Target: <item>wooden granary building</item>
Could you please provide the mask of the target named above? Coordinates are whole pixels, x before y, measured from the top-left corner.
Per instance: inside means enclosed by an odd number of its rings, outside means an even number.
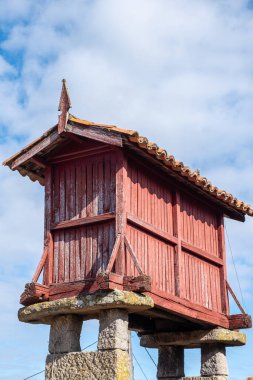
[[[251,321],[241,307],[241,314],[231,316],[229,312],[228,290],[232,291],[227,282],[224,228],[224,216],[243,222],[246,214],[253,216],[253,211],[249,206],[211,184],[196,171],[192,171],[155,144],[133,131],[121,129],[114,126],[94,123],[76,118],[69,113],[70,100],[64,80],[59,108],[61,112],[58,124],[4,163],[13,170],[18,170],[22,176],[27,176],[45,187],[45,237],[42,257],[31,283],[27,284],[20,300],[24,305],[110,289],[130,290],[150,295],[156,304],[152,310],[130,316],[130,326],[134,329],[154,329],[157,323],[166,328],[181,329],[207,328],[215,325],[233,329],[250,327]]]

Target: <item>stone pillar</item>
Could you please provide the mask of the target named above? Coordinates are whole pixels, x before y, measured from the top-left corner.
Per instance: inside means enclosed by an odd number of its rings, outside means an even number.
[[[153,307],[154,303],[150,297],[137,293],[126,291],[115,290],[87,294],[40,303],[22,308],[19,312],[19,319],[24,322],[39,323],[51,323],[49,349],[50,354],[46,356],[45,380],[130,380],[131,373],[130,368],[128,341],[128,312],[143,311]],[[98,344],[98,351],[84,352],[80,350],[80,344],[79,340],[82,326],[82,318],[87,319],[90,317],[99,317],[100,321],[100,326]]]
[[[216,344],[209,344],[201,346],[201,375],[205,377],[220,376],[225,379],[226,379],[228,375],[228,371],[226,355],[226,349],[224,345]]]
[[[157,378],[160,380],[172,380],[184,377],[184,349],[180,347],[170,346],[164,346],[159,348]]]
[[[99,329],[98,350],[102,351],[107,350],[119,349],[123,351],[128,351],[129,347],[128,322],[128,314],[126,310],[120,309],[112,309],[108,310],[102,311],[101,310],[99,319],[100,323]]]
[[[70,314],[68,315],[63,315],[55,317],[51,323],[49,342],[49,350],[50,354],[58,354],[72,352],[76,352],[81,351],[80,342],[80,338],[82,327],[83,322],[83,318],[78,315]]]

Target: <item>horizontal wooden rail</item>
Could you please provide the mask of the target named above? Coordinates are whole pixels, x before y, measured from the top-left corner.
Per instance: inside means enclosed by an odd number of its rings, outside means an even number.
[[[201,249],[183,241],[181,243],[182,248],[187,251],[188,251],[194,255],[207,260],[219,266],[222,266],[223,264],[223,260]]]
[[[144,230],[153,235],[157,236],[157,237],[175,245],[178,243],[178,239],[172,235],[169,234],[164,231],[161,230],[148,223],[129,213],[127,213],[127,220],[131,223]]]
[[[165,241],[171,244],[176,245],[178,244],[178,238],[164,231],[159,229],[148,223],[129,213],[127,213],[127,220],[132,224]],[[216,265],[221,266],[223,265],[223,260],[205,251],[186,242],[182,241],[181,244],[182,248],[199,257],[203,259],[207,260]]]
[[[51,230],[56,230],[69,228],[92,224],[97,223],[103,222],[109,220],[115,219],[115,214],[112,212],[108,212],[110,213],[106,213],[98,215],[70,220],[63,221],[57,224],[55,224],[51,225]]]

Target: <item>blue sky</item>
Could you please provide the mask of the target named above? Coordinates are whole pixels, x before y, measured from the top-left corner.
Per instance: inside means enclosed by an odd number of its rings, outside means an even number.
[[[84,119],[117,125],[123,128],[136,129],[193,168],[197,168],[212,182],[248,202],[253,204],[253,21],[252,1],[240,0],[129,0],[125,1],[111,0],[96,1],[74,0],[70,3],[66,0],[0,0],[0,160],[8,157],[56,123],[58,102],[62,78],[67,78],[73,103],[72,113]],[[30,281],[42,251],[43,217],[43,190],[40,185],[2,167],[0,171],[0,228],[1,238],[0,271],[1,312],[0,317],[0,379],[8,380],[21,379],[43,369],[48,339],[48,327],[25,325],[17,321],[18,300],[25,283]],[[226,221],[247,312],[253,314],[253,275],[252,235],[253,219],[247,218],[246,223]],[[253,375],[252,350],[252,332],[248,331],[248,346],[228,351],[231,380],[240,380]],[[155,368],[145,352],[138,347],[138,338],[134,335],[134,350],[150,380],[155,379]],[[186,374],[199,374],[199,351],[186,354]],[[83,347],[96,340],[96,322],[89,322],[83,333],[82,342]],[[228,249],[228,271],[229,281],[240,299],[240,294],[230,254]],[[135,364],[135,380],[144,380],[143,376]],[[34,379],[43,379],[42,374]],[[156,358],[156,351],[151,354]]]

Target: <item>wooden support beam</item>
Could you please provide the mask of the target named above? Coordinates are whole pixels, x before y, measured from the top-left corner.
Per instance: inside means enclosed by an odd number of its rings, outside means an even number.
[[[37,154],[44,149],[45,149],[53,143],[58,139],[59,139],[59,136],[57,132],[52,132],[46,137],[41,141],[36,144],[26,152],[25,152],[19,156],[12,162],[11,167],[12,170],[16,170],[18,167],[26,162]]]
[[[118,234],[116,239],[115,242],[110,258],[105,272],[109,273],[111,272],[117,256],[118,254],[121,242],[121,234]]]
[[[112,290],[116,289],[123,290],[123,276],[111,273],[100,272],[95,278],[91,278],[84,280],[65,283],[51,284],[49,287],[49,300],[54,300],[62,298],[77,296],[81,294],[89,293],[93,293],[100,290]]]
[[[123,276],[115,273],[111,273],[101,272],[96,276],[96,282],[98,286],[98,289],[103,290],[112,290],[116,288],[120,290],[123,290]]]
[[[89,292],[93,292],[98,290],[98,287],[96,283],[95,278],[92,278],[81,281],[70,282],[66,283],[50,284],[49,289],[49,300],[54,300],[62,298],[75,296],[84,293]]]
[[[43,279],[43,284],[48,286],[53,280],[53,239],[52,235],[50,231],[50,227],[52,218],[52,167],[48,166],[45,170],[45,220],[44,227],[44,249],[48,251],[46,260],[44,264]]]
[[[80,125],[80,127],[75,121],[75,125],[72,125],[70,122],[66,125],[65,130],[66,132],[70,132],[77,135],[96,141],[97,141],[112,145],[122,147],[122,138],[120,134],[114,133],[111,131],[97,127]]]
[[[51,225],[51,230],[56,230],[70,228],[97,223],[100,223],[106,221],[111,220],[115,218],[115,214],[112,212],[108,212],[110,213],[106,213],[98,215],[87,217],[76,219],[71,220],[67,220],[60,222],[61,223]]]
[[[183,241],[181,242],[181,246],[184,250],[188,251],[194,255],[206,260],[217,266],[222,266],[223,264],[223,260],[215,256],[210,254],[203,250],[190,244]]]
[[[64,163],[77,158],[82,158],[94,156],[105,153],[114,151],[115,149],[114,147],[103,144],[104,145],[94,147],[92,148],[87,148],[68,153],[61,153],[57,155],[55,155],[48,161],[53,164],[64,162]],[[78,139],[78,137],[70,133],[68,133],[68,138],[70,136],[69,135],[74,136]]]
[[[37,156],[34,157],[29,160],[36,165],[42,167],[40,168],[44,169],[48,166],[47,165],[44,160],[43,160]]]
[[[123,279],[123,287],[125,289],[123,290],[141,292],[139,293],[147,292],[151,290],[151,280],[150,276],[145,275],[141,275],[136,277],[132,276],[124,276]]]
[[[127,249],[130,254],[133,261],[140,275],[144,275],[144,273],[137,257],[134,252],[133,248],[128,240],[126,236],[125,235],[124,241],[125,239],[125,245]]]
[[[223,327],[228,329],[229,325],[228,317],[223,314],[216,312],[179,297],[156,289],[152,285],[151,292],[147,292],[144,294],[151,296],[155,303],[155,307],[170,310],[171,312],[188,319],[196,323],[200,322],[204,322],[208,325],[214,325]]]
[[[132,224],[149,233],[161,239],[173,244],[177,244],[178,243],[178,239],[164,231],[161,230],[155,227],[151,224],[146,222],[135,216],[129,213],[127,213],[127,220]]]
[[[226,283],[226,285],[229,292],[233,298],[238,307],[242,313],[242,314],[246,315],[245,311],[239,301],[232,289],[229,284],[227,280]]]
[[[129,329],[133,331],[140,332],[147,332],[151,333],[154,331],[155,325],[154,320],[150,318],[146,317],[142,315],[134,314],[129,314],[128,319],[129,317]]]
[[[21,294],[20,299],[20,303],[25,306],[40,302],[48,301],[49,297],[49,290],[47,286],[32,282],[25,285],[25,289],[23,293]]]
[[[250,315],[246,314],[238,314],[236,315],[232,315],[228,316],[229,324],[229,329],[234,330],[249,328],[253,327],[252,326],[252,319]]]
[[[32,279],[33,284],[34,283],[37,283],[39,277],[41,273],[44,266],[45,262],[47,258],[48,253],[48,249],[45,247],[41,258],[34,275]]]

